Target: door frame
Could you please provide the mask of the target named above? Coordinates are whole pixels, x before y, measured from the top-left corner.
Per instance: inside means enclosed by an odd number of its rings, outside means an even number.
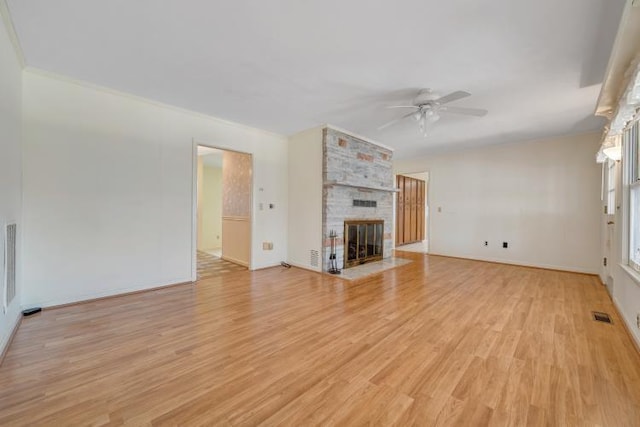
[[[254,170],[255,166],[253,153],[241,151],[227,147],[223,144],[215,143],[195,138],[192,138],[192,201],[191,224],[191,281],[197,282],[197,187],[197,167],[198,159],[197,150],[198,146],[202,146],[215,149],[249,155],[251,159],[251,175],[250,206],[249,221],[250,227],[249,260],[248,271],[253,270],[254,261],[253,258],[253,246],[255,238],[254,191]]]

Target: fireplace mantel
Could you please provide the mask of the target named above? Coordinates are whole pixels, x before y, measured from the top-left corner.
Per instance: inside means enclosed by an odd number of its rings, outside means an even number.
[[[378,191],[396,193],[400,191],[398,188],[386,187],[366,186],[347,183],[334,181],[328,181],[324,183],[324,187],[329,187],[338,186],[354,188],[365,191]]]

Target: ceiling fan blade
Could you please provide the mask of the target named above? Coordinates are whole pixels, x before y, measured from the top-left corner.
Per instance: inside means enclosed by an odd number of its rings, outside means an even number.
[[[451,93],[440,98],[435,101],[439,103],[440,104],[444,104],[452,102],[461,99],[471,96],[471,94],[467,92],[463,91],[457,91],[452,93]]]
[[[439,108],[440,112],[452,113],[456,114],[469,115],[478,117],[482,117],[488,114],[488,110],[473,108],[462,107],[448,106],[443,106]]]
[[[397,119],[391,120],[393,121],[388,122],[377,128],[379,130],[381,130],[393,125],[407,118],[415,115],[414,111],[410,113],[405,115]]]
[[[394,106],[388,106],[385,108],[391,109],[402,108],[406,108],[419,109],[420,107],[413,105],[412,106],[406,105],[396,105]]]

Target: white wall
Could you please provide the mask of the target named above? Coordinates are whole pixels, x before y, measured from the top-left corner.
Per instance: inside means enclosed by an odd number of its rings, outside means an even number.
[[[248,218],[232,217],[222,217],[222,240],[223,242],[221,258],[243,266],[249,266],[248,260],[250,256],[250,249],[248,243],[250,239],[251,229]]]
[[[599,143],[599,133],[519,143],[507,144],[437,155],[423,158],[400,160],[395,163],[396,174],[429,171],[430,253],[469,258],[598,274],[600,270],[600,237],[598,233],[601,209],[600,196],[601,170],[593,159]],[[508,249],[502,249],[502,241],[508,242]],[[484,241],[490,242],[488,247],[483,246]]]
[[[192,236],[194,167],[193,142],[252,153],[254,157],[253,184],[264,189],[261,197],[254,198],[254,204],[271,201],[277,209],[259,212],[254,206],[251,267],[258,268],[275,265],[286,258],[287,224],[287,141],[284,137],[115,92],[31,71],[23,73],[24,131],[24,304],[54,305],[190,280],[192,276]],[[274,241],[274,251],[263,251],[261,243],[265,240]]]
[[[319,127],[304,131],[290,137],[288,149],[289,161],[289,172],[288,189],[289,193],[288,252],[288,262],[293,265],[316,271],[322,271],[322,261],[320,258],[317,266],[312,265],[310,259],[310,250],[318,251],[318,257],[322,256],[322,211],[323,183],[322,170],[323,166],[322,143],[323,128]]]
[[[22,88],[21,77],[22,70],[2,19],[0,19],[0,190],[0,291],[4,286],[4,255],[5,225],[11,223],[17,223],[17,271],[16,296],[5,312],[3,305],[4,295],[0,295],[0,354],[2,353],[14,328],[18,321],[20,314],[21,275],[20,265],[21,261],[20,244],[22,231],[21,210],[22,185],[21,180],[22,169],[21,160],[22,153],[21,142],[21,92]]]
[[[198,155],[196,161],[197,165],[196,174],[196,204],[197,202],[196,211],[196,244],[197,250],[203,249],[203,219],[204,221],[203,212],[203,186],[204,166],[202,156]]]
[[[638,328],[636,316],[640,314],[640,279],[636,273],[636,280],[619,265],[617,263],[614,268],[615,270],[614,274],[613,293],[612,298],[627,327],[636,343],[640,349],[640,328]]]
[[[202,220],[201,229],[202,237],[199,243],[199,249],[211,249],[220,248],[222,243],[222,169],[217,167],[203,165],[202,172]]]

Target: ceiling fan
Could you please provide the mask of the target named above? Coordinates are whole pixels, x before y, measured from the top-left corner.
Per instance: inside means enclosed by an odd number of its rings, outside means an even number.
[[[486,115],[489,111],[482,109],[461,107],[444,105],[471,96],[471,94],[464,91],[457,91],[444,96],[440,96],[436,94],[429,89],[422,89],[414,99],[413,105],[397,105],[386,107],[388,108],[411,109],[411,112],[397,119],[395,119],[377,128],[380,130],[389,127],[405,119],[413,117],[419,124],[421,133],[426,136],[426,129],[428,124],[436,122],[440,118],[440,114],[449,113],[482,117]]]

